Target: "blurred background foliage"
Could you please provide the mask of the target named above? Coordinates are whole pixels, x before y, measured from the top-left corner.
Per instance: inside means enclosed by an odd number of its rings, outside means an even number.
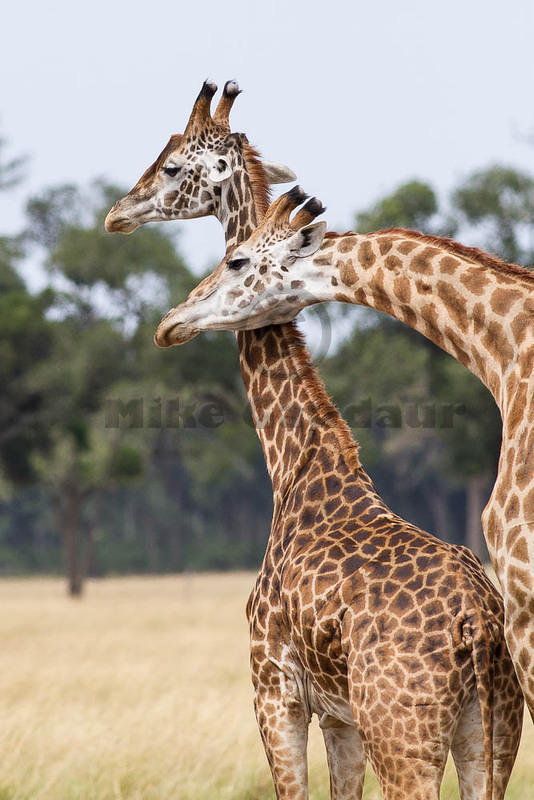
[[[186,295],[198,280],[181,256],[175,225],[146,226],[128,238],[105,234],[103,217],[122,190],[97,180],[88,190],[71,185],[52,187],[26,202],[26,229],[17,236],[0,237],[0,372],[3,390],[0,401],[0,574],[66,573],[71,594],[81,593],[85,577],[111,574],[257,567],[263,555],[272,511],[270,486],[243,390],[234,338],[228,333],[201,335],[182,348],[159,352],[152,343],[153,330],[164,312]],[[384,498],[399,514],[446,539],[466,543],[482,554],[480,518],[496,469],[500,437],[500,416],[487,390],[466,370],[419,335],[386,316],[368,310],[351,308],[339,334],[319,366],[328,388],[361,443],[361,458]],[[355,229],[362,232],[399,225],[458,238],[526,266],[534,262],[534,178],[497,164],[473,173],[458,185],[445,203],[425,181],[411,180],[355,215]],[[22,178],[24,160],[6,157],[5,141],[0,139],[0,191],[7,192]],[[47,275],[46,288],[34,293],[25,284],[19,267],[30,260]]]

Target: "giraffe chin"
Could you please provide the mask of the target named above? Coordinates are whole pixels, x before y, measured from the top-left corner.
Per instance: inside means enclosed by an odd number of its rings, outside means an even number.
[[[156,331],[154,338],[154,343],[160,348],[167,348],[174,345],[178,346],[184,344],[194,338],[200,331],[192,327],[181,325],[177,325],[165,328],[161,324]]]

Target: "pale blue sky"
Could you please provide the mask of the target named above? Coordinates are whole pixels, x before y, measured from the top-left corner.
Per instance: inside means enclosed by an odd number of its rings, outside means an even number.
[[[12,231],[21,222],[20,205],[27,192],[64,181],[87,182],[98,174],[130,188],[173,132],[181,131],[203,79],[210,76],[221,87],[226,79],[237,78],[243,90],[232,115],[233,130],[243,130],[268,159],[286,162],[297,174],[300,184],[327,204],[330,227],[349,228],[354,210],[365,206],[403,180],[413,177],[427,178],[443,193],[471,170],[498,161],[533,170],[534,152],[520,137],[534,128],[534,57],[534,3],[524,0],[451,0],[442,4],[424,0],[353,2],[243,2],[169,2],[49,0],[45,3],[34,1],[10,4],[3,10],[0,67],[4,77],[0,111],[3,130],[16,151],[31,155],[27,183],[14,194],[0,198],[0,231]],[[181,224],[183,248],[191,265],[199,269],[222,256],[223,238],[214,219]]]

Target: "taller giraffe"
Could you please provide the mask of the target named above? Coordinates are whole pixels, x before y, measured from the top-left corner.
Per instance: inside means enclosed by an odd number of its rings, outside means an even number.
[[[371,760],[386,800],[436,800],[449,746],[458,770],[462,800],[497,800],[503,797],[520,735],[523,705],[521,692],[504,641],[501,598],[472,554],[464,548],[444,543],[400,519],[385,506],[359,462],[357,447],[339,414],[327,396],[299,335],[291,323],[238,333],[241,370],[273,487],[274,517],[264,560],[247,608],[251,637],[251,663],[257,717],[279,798],[307,799],[306,742],[311,713],[318,714],[327,749],[333,799],[360,800],[367,755]],[[172,317],[161,324],[156,340],[165,345],[186,341],[195,332],[174,324]],[[264,223],[283,226],[292,205],[284,195],[276,205],[279,214]],[[203,289],[196,292],[196,303],[202,307]],[[497,670],[493,692],[491,670]],[[301,197],[297,188],[288,197]]]
[[[204,147],[209,135],[219,153],[225,153],[227,124],[223,124],[238,88],[228,83],[217,113],[220,136],[215,136],[213,122],[209,116],[209,106],[206,102],[206,87],[202,91],[193,113],[199,146],[195,148],[195,135],[189,131],[188,152],[193,153],[191,162],[184,163],[181,158],[184,154],[180,150],[181,138],[172,140],[156,162],[147,172],[125,200],[118,203],[107,218],[107,230],[130,231],[143,222],[148,205],[159,202],[166,208],[165,219],[174,215],[186,217],[200,215],[198,200],[202,199],[198,183],[203,182],[203,187],[210,195],[210,179],[206,172],[205,158],[211,163],[209,148]],[[467,706],[464,705],[473,676],[465,647],[470,648],[469,634],[459,615],[454,626],[456,633],[451,643],[448,630],[443,631],[446,651],[452,659],[446,681],[437,674],[432,679],[429,672],[436,672],[435,660],[438,656],[439,644],[435,641],[428,655],[432,664],[431,671],[419,660],[420,669],[410,666],[414,682],[431,680],[440,695],[440,703],[436,704],[433,690],[433,703],[424,703],[422,708],[431,706],[438,715],[432,724],[432,710],[426,721],[436,732],[441,761],[454,727],[455,731],[453,744],[462,786],[462,798],[469,799],[491,795],[491,780],[483,790],[483,744],[477,698],[472,696]],[[212,202],[205,208],[227,222],[227,241],[231,244],[234,239],[241,240],[261,216],[267,204],[266,182],[268,178],[280,178],[291,173],[284,168],[269,166],[270,172],[267,176],[244,138],[234,137],[234,144],[243,148],[241,153],[237,150],[232,153],[233,173],[226,179],[231,181],[217,193],[216,186],[211,188]],[[454,569],[454,574],[446,571],[445,584],[440,587],[436,562],[429,563],[430,571],[424,579],[434,581],[434,591],[440,592],[440,603],[445,595],[455,602],[467,601],[468,607],[481,609],[480,602],[485,606],[488,619],[481,619],[479,612],[472,618],[474,622],[478,619],[478,647],[482,646],[481,657],[487,644],[491,647],[491,632],[480,638],[486,624],[493,617],[497,627],[490,623],[490,629],[498,630],[498,599],[476,562],[471,562],[464,552],[438,545],[437,559],[443,564],[442,559]],[[498,644],[496,653],[497,669],[495,722],[496,750],[495,777],[496,797],[502,796],[517,746],[520,727],[521,705],[516,686],[510,672],[505,653]],[[322,718],[331,774],[332,797],[342,800],[352,800],[359,797],[363,778],[362,744],[349,725],[325,712]],[[383,785],[389,785],[388,797],[398,797],[401,783],[418,783],[423,798],[431,797],[439,778],[440,764],[431,763],[418,774],[411,766],[413,759],[404,760],[404,770],[391,762],[392,754],[398,753],[399,742],[391,739],[391,731],[385,737],[381,732],[384,724],[381,706],[371,701],[366,710],[375,720],[375,742],[371,746],[378,769],[382,771]],[[267,346],[265,363],[269,365],[273,378],[283,381],[287,367],[285,354],[290,347],[299,350],[302,368],[306,355],[291,325],[279,329],[262,331],[261,346],[257,334],[241,334],[238,340],[242,368],[248,387],[255,385],[254,370],[260,368],[260,385],[264,385],[262,347]],[[266,743],[275,775],[279,797],[305,797],[305,760],[301,757],[288,761],[278,748],[285,743],[277,739],[278,731],[269,724],[270,708],[259,703],[258,710],[260,725],[270,741]],[[260,657],[258,666],[269,667],[275,679],[285,685],[284,705],[291,720],[302,720],[307,712],[295,696],[294,689],[298,674],[287,675],[276,670],[276,664],[265,665],[265,659]],[[270,570],[267,560],[267,569],[260,581],[249,611],[255,606],[257,613],[251,614],[261,628],[263,624],[263,611],[270,598],[271,581],[276,578],[276,572]],[[426,726],[422,716],[404,716],[404,723],[407,727],[404,747],[428,735],[429,730]],[[185,175],[177,189],[178,195],[165,199],[166,177],[176,177],[179,168],[170,159],[171,155],[178,158]],[[233,186],[241,202],[236,230],[229,225],[234,217],[225,206],[225,197],[230,197]],[[368,494],[367,499],[371,504],[376,500],[380,508],[382,503],[370,489],[370,481],[360,470],[358,476],[351,476],[357,484],[363,477],[361,489]],[[302,380],[292,373],[286,375],[287,391],[305,391]],[[426,620],[435,635],[438,627],[444,624],[446,630],[449,617],[434,617],[435,609],[429,608],[432,619]],[[450,582],[463,581],[464,577],[476,587],[475,597],[468,586],[465,592],[455,593]],[[339,503],[339,490],[328,483],[329,500],[324,498],[325,503]],[[273,460],[269,456],[274,482],[284,483],[282,470],[274,470],[277,459]],[[298,427],[299,435],[304,435],[307,441],[310,428],[308,419],[304,417]],[[347,442],[347,447],[341,459],[347,458],[353,467],[355,456],[354,446]],[[393,532],[399,533],[403,524],[389,512]],[[421,532],[421,544],[433,548],[435,540]],[[396,553],[401,561],[405,561],[405,554],[401,551],[408,543],[399,541]],[[301,451],[291,430],[285,432],[293,442],[290,451]],[[349,507],[346,511],[351,526],[356,524],[353,509]],[[284,355],[283,363],[278,364],[276,353],[270,345],[274,340],[280,356]],[[284,425],[275,437],[278,446],[285,450],[281,442]],[[417,591],[423,575],[419,574],[410,590]],[[201,116],[204,115],[208,135],[202,136]],[[489,697],[485,695],[481,704],[487,714]],[[490,757],[491,747],[486,739],[486,766]],[[416,547],[412,557],[428,557]],[[280,648],[281,638],[275,634],[274,645]],[[355,568],[349,557],[344,565],[350,569]],[[408,525],[407,536],[416,533],[416,529]],[[388,671],[392,663],[385,652],[387,660],[384,666]],[[320,640],[327,649],[329,635]],[[369,585],[369,591],[374,595],[378,586]],[[466,710],[460,723],[458,718],[462,707]],[[266,596],[260,592],[267,579]],[[315,544],[321,551],[326,549],[316,540]],[[276,623],[277,615],[273,608],[272,622]],[[410,647],[415,646],[415,640],[409,636]],[[331,427],[327,426],[327,436],[332,437]],[[399,575],[394,579],[404,581],[406,576]],[[371,542],[365,541],[363,547],[372,547]],[[275,542],[273,553],[277,556],[278,548]],[[423,762],[428,755],[423,746]],[[259,402],[265,402],[266,396],[257,398]],[[402,681],[402,668],[397,677]],[[136,201],[141,208],[137,215]],[[381,555],[390,558],[386,550]],[[293,745],[302,746],[294,739]],[[169,169],[176,174],[168,176]],[[336,553],[327,551],[336,559]],[[375,621],[375,615],[367,619]],[[299,736],[304,735],[301,726]],[[365,538],[363,527],[360,534]],[[395,739],[400,730],[397,726]],[[445,684],[449,684],[450,695]],[[382,618],[386,622],[387,613]]]
[[[167,321],[181,331],[254,328],[269,323],[283,323],[293,318],[301,308],[314,303],[331,300],[367,305],[396,317],[440,345],[481,379],[493,394],[503,418],[503,439],[497,479],[482,519],[488,550],[504,592],[506,639],[530,712],[534,712],[534,272],[504,263],[476,249],[464,247],[456,242],[401,229],[366,234],[325,235],[325,222],[274,232],[267,226],[258,230],[232,253],[230,265],[227,258],[202,285],[203,302],[199,305],[199,288]]]

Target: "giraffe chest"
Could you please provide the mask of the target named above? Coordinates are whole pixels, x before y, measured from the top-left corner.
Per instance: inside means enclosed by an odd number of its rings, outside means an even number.
[[[250,598],[247,610],[249,619],[251,642],[251,663],[253,675],[259,676],[272,671],[285,675],[296,676],[292,690],[311,713],[330,715],[349,724],[354,723],[348,697],[346,662],[341,645],[341,614],[339,597],[333,597],[328,607],[313,606],[305,607],[296,621],[294,610],[302,604],[302,593],[294,586],[288,586],[284,578],[284,567],[271,570],[270,564],[264,565]],[[287,684],[285,677],[282,683]]]

